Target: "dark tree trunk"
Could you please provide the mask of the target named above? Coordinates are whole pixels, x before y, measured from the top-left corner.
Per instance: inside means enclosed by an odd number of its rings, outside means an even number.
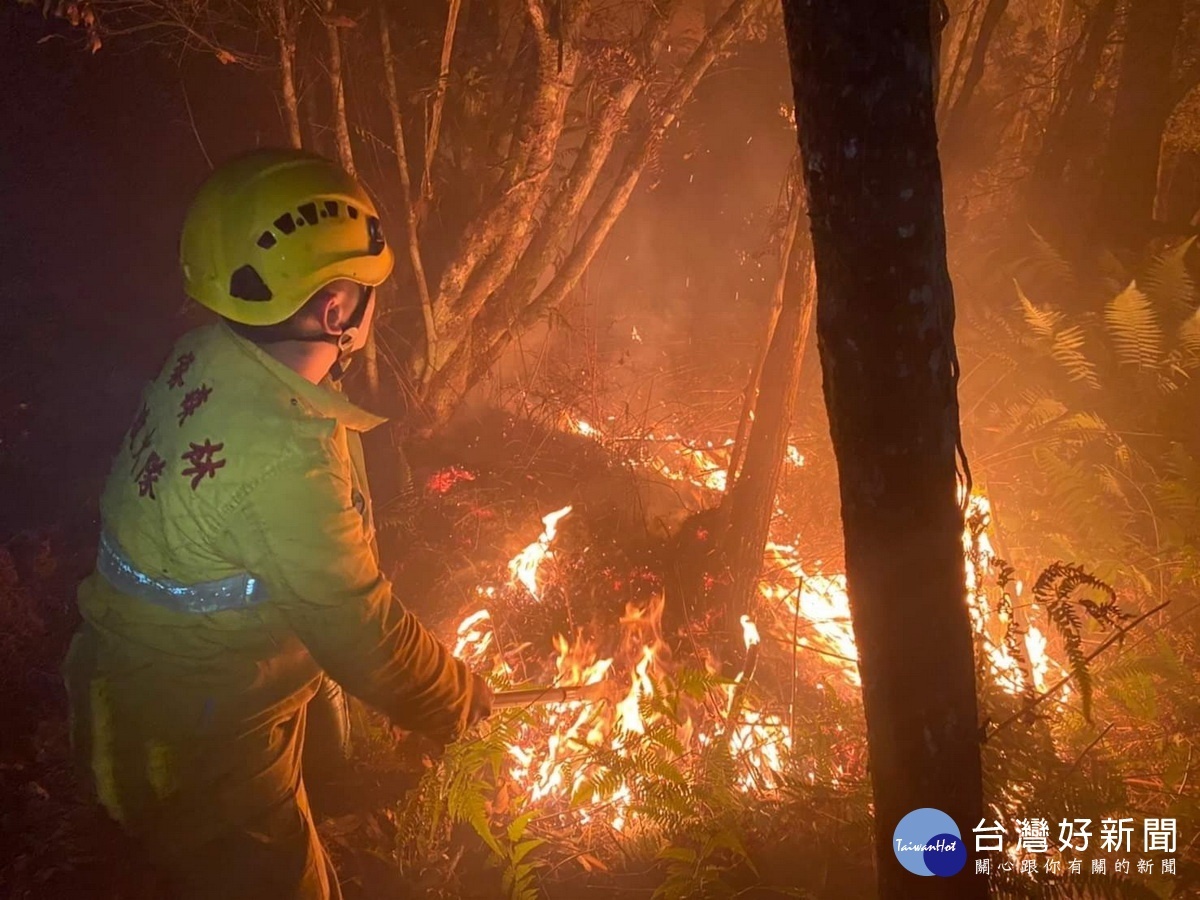
[[[941,61],[935,83],[939,121],[943,119],[955,94],[960,78],[960,72],[968,56],[971,38],[974,33],[975,21],[979,13],[981,0],[970,5],[962,25],[955,27],[952,34],[958,38],[948,50],[945,44],[937,55]]]
[[[1108,140],[1100,171],[1099,194],[1093,226],[1095,235],[1111,245],[1134,247],[1146,238],[1153,217],[1163,133],[1176,102],[1172,80],[1173,51],[1183,20],[1184,0],[1138,0],[1129,5],[1118,80]]]
[[[1027,199],[1029,218],[1043,229],[1051,232],[1056,244],[1069,237],[1078,238],[1074,231],[1086,204],[1081,204],[1077,195],[1084,191],[1080,175],[1091,157],[1097,123],[1094,94],[1115,18],[1118,0],[1099,0],[1088,16],[1085,36],[1079,53],[1065,72],[1046,123],[1041,146],[1028,182]]]
[[[848,586],[862,680],[875,808],[875,850],[881,897],[887,900],[924,898],[984,900],[988,888],[970,861],[955,877],[919,877],[901,867],[891,846],[898,820],[918,807],[937,807],[955,820],[971,857],[974,828],[982,817],[981,774],[972,633],[966,603],[962,541],[963,515],[956,499],[959,434],[953,296],[946,263],[942,192],[935,126],[929,4],[868,0],[783,0],[809,206],[818,287],[817,328],[826,402],[839,473]]]
[[[952,103],[946,116],[943,139],[949,150],[958,142],[968,139],[969,111],[971,101],[979,85],[982,81],[986,66],[987,54],[997,29],[1000,24],[1009,5],[1009,0],[988,0],[983,15],[962,86]]]

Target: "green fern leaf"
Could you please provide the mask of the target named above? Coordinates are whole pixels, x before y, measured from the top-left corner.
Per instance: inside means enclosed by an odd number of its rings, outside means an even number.
[[[1104,313],[1105,324],[1111,333],[1119,361],[1143,370],[1155,369],[1161,361],[1163,336],[1157,317],[1146,294],[1139,289],[1134,280],[1127,287],[1109,302]]]

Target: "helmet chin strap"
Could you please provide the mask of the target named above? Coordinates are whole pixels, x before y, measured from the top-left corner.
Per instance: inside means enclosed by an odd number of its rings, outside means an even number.
[[[325,342],[333,344],[337,349],[338,355],[330,371],[330,379],[336,383],[343,379],[349,367],[351,355],[365,344],[365,339],[360,340],[360,331],[363,327],[367,313],[372,304],[373,286],[363,285],[359,301],[354,311],[344,326],[342,331],[336,334],[325,332],[317,334],[297,334],[286,339],[309,342]]]

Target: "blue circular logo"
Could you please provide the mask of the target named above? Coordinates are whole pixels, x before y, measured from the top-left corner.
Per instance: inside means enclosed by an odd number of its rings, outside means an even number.
[[[893,851],[903,867],[917,875],[950,877],[962,870],[967,861],[967,851],[958,827],[951,817],[936,808],[922,808],[910,812],[898,823],[893,836]]]

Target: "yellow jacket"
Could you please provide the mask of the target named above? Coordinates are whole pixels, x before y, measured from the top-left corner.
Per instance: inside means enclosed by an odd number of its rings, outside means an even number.
[[[188,585],[253,576],[258,594],[241,605],[209,613],[183,610],[122,590],[98,570],[81,585],[78,595],[88,646],[73,648],[67,671],[77,715],[85,692],[89,722],[75,725],[106,804],[119,819],[123,807],[166,795],[197,763],[196,742],[264,741],[311,698],[322,671],[408,729],[453,737],[464,723],[471,700],[471,674],[397,600],[377,561],[359,434],[384,421],[352,405],[339,392],[312,384],[221,324],[195,330],[179,341],[159,376],[149,384],[111,470],[101,502],[104,536],[145,579]],[[147,784],[132,791],[154,796],[130,797],[130,768],[145,776]]]

